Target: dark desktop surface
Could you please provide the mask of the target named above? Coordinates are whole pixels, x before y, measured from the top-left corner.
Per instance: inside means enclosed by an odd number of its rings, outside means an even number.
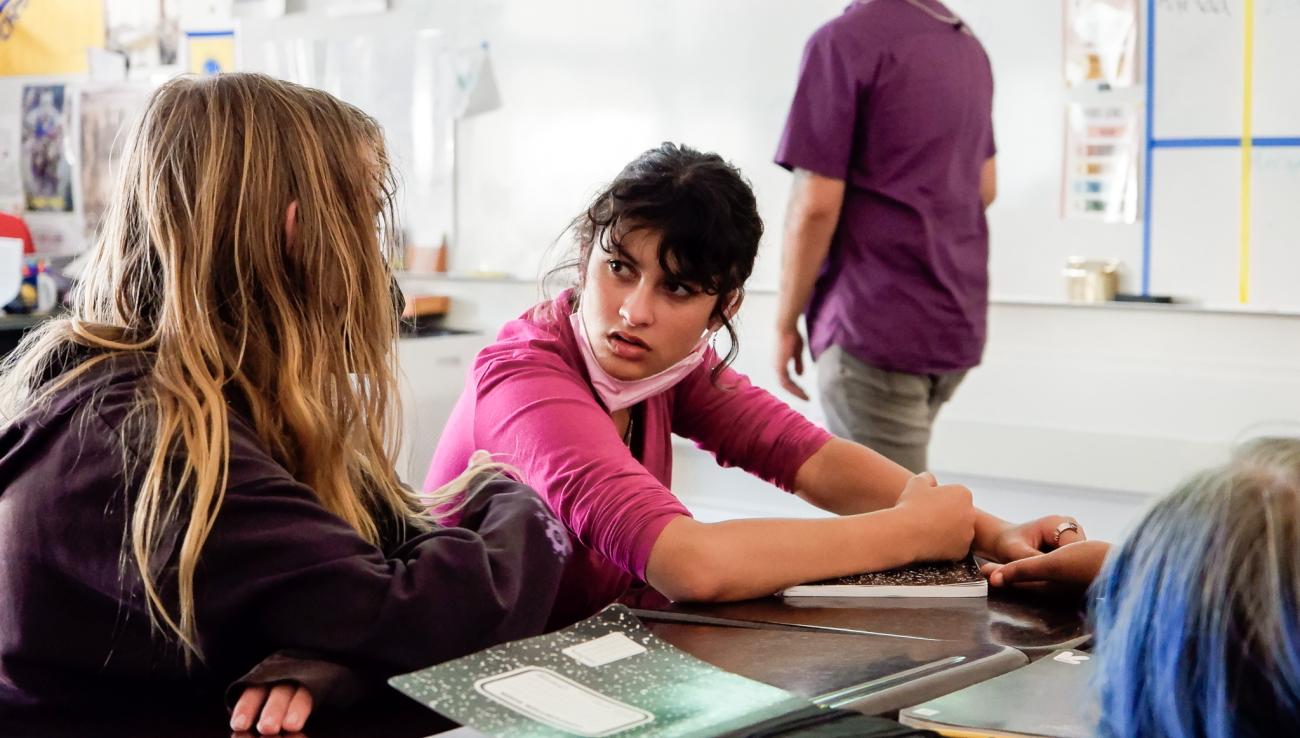
[[[1063,648],[1077,648],[1090,640],[1090,630],[1086,620],[1087,603],[1081,595],[1040,593],[990,588],[989,596],[972,598],[770,597],[731,603],[705,604],[673,603],[649,588],[625,596],[622,601],[630,607],[681,615],[700,615],[773,624],[781,623],[802,626],[992,644],[1014,648],[1033,660]]]
[[[683,650],[714,665],[810,697],[839,693],[864,712],[890,715],[901,704],[916,704],[937,695],[925,691],[952,691],[1016,667],[1005,658],[1013,648],[1020,664],[1060,648],[1075,648],[1089,637],[1082,600],[996,591],[986,600],[907,599],[799,602],[770,598],[718,605],[676,605],[649,589],[625,597],[625,604],[673,617],[695,615],[733,620],[737,628],[658,620],[649,612],[646,623],[656,635]],[[0,711],[0,736],[6,738],[91,736],[157,738],[165,736],[231,738],[227,713],[219,702],[178,707],[173,701],[145,692],[137,704],[43,712]],[[454,728],[455,724],[385,686],[372,698],[341,713],[316,712],[301,735],[322,738],[365,736],[369,738],[421,738]],[[894,674],[902,678],[918,666],[956,658],[965,662],[941,668],[939,674],[920,674],[913,687],[888,683]],[[881,689],[910,690],[882,710]]]

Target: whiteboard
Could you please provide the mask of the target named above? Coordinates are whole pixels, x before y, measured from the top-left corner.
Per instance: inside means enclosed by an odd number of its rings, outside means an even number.
[[[1154,44],[1154,66],[1148,66],[1148,76],[1154,68],[1155,88],[1154,132],[1157,138],[1194,138],[1239,136],[1242,122],[1244,25],[1242,20],[1244,0],[1155,0],[1156,20]]]
[[[1296,45],[1297,34],[1300,30],[1300,0],[1256,0],[1257,21],[1254,33],[1254,128],[1256,135],[1271,137],[1300,137],[1300,83],[1297,79],[1296,74],[1300,53]]]
[[[1150,289],[1153,294],[1196,295],[1209,304],[1230,305],[1235,301],[1237,286],[1238,229],[1239,203],[1237,177],[1207,177],[1206,172],[1232,172],[1239,165],[1240,155],[1236,149],[1206,148],[1185,150],[1163,149],[1154,152],[1153,171],[1158,173],[1153,182],[1150,207],[1160,223],[1152,240]],[[1197,217],[1209,213],[1214,217]]]

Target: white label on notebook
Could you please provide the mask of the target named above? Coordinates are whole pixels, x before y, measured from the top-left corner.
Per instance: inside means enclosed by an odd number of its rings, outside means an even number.
[[[931,717],[939,714],[941,711],[930,708],[916,708],[909,711],[911,714],[920,717]]]
[[[474,685],[478,692],[512,710],[557,729],[593,738],[611,735],[630,728],[650,723],[655,719],[652,714],[597,692],[544,667],[524,667],[512,671],[478,680]]]
[[[615,631],[601,637],[563,649],[562,653],[589,667],[596,667],[608,664],[646,652],[646,648],[632,640],[623,633]]]

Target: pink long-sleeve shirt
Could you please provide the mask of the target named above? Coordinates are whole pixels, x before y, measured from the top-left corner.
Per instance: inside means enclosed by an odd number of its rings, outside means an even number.
[[[464,471],[474,450],[483,449],[522,472],[522,481],[536,489],[569,530],[575,548],[552,622],[581,618],[620,597],[636,579],[643,579],[652,547],[665,526],[676,517],[691,515],[670,489],[672,466],[671,434],[686,437],[714,455],[722,466],[738,466],[785,490],[793,491],[797,469],[830,439],[829,434],[737,372],[726,368],[715,382],[709,373],[719,360],[710,350],[704,363],[675,386],[642,402],[633,412],[638,426],[632,449],[626,446],[592,387],[569,321],[571,290],[504,325],[495,342],[478,354],[465,388],[444,429],[423,487],[430,492]]]

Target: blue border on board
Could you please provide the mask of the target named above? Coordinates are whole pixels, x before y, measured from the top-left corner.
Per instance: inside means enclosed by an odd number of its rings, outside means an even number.
[[[1184,139],[1157,139],[1150,141],[1150,148],[1232,148],[1241,146],[1241,138],[1186,138]]]
[[[1242,146],[1242,139],[1157,139],[1150,143],[1152,148],[1233,148]],[[1289,138],[1285,136],[1257,136],[1251,139],[1251,146],[1270,148],[1277,148],[1300,147],[1300,138]]]
[[[205,37],[213,37],[234,36],[234,30],[227,30],[225,31],[190,31],[185,33],[186,37],[190,38]]]
[[[1242,138],[1181,138],[1179,139],[1156,139],[1150,142],[1151,148],[1229,148],[1241,146]],[[1253,147],[1300,147],[1300,137],[1252,137],[1250,141]]]
[[[1154,108],[1155,72],[1154,41],[1156,10],[1155,0],[1148,0],[1147,6],[1146,51],[1146,113],[1145,117],[1146,141],[1144,156],[1144,188],[1143,205],[1145,211],[1143,217],[1141,295],[1150,296],[1151,228],[1153,208],[1152,196],[1154,135]]]

